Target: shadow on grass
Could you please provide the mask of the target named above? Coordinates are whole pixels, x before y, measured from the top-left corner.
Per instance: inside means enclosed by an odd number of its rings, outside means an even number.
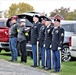
[[[0,53],[0,55],[8,56],[12,56],[11,55],[10,53]]]

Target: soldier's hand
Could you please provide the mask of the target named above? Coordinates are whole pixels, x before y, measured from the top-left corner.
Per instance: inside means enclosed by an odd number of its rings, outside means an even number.
[[[31,29],[28,27],[26,28],[24,29],[26,30]]]
[[[60,48],[62,47],[58,47],[58,50],[62,49]]]
[[[51,49],[52,45],[50,45],[50,47]]]
[[[43,47],[45,47],[45,44],[43,44]]]

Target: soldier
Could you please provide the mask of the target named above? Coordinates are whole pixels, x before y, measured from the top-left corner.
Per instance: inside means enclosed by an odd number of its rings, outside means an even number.
[[[62,48],[64,37],[64,29],[60,27],[60,20],[56,18],[55,20],[54,18],[54,28],[52,32],[52,45],[53,57],[54,67],[55,71],[53,72],[59,72],[60,70],[60,51],[58,50],[62,50]]]
[[[46,19],[45,26],[46,24],[45,36],[44,45],[46,52],[46,64],[47,64],[45,68],[45,70],[50,70],[51,68],[51,48],[52,36],[52,32],[53,28],[51,24],[52,23],[50,19]]]
[[[14,15],[11,19],[11,23],[12,23],[10,28],[9,31],[9,38],[10,36],[9,43],[9,47],[11,51],[12,59],[9,61],[13,62],[18,60],[17,59],[18,54],[16,46],[17,44],[17,23],[16,25],[17,17],[15,16]]]
[[[27,57],[26,48],[26,44],[27,40],[25,34],[27,32],[29,32],[29,28],[26,28],[25,25],[26,20],[25,19],[21,19],[20,22],[20,26],[18,30],[18,38],[19,48],[21,52],[21,62],[22,62],[26,63],[27,61]]]
[[[36,50],[37,46],[37,42],[39,31],[40,25],[39,20],[39,16],[38,15],[34,15],[33,18],[33,22],[34,20],[33,26],[31,30],[31,40],[32,48],[33,58],[33,62],[34,64],[30,67],[36,67],[40,65],[37,65],[37,48]]]
[[[45,60],[45,50],[43,46],[45,34],[45,21],[46,19],[45,18],[41,18],[41,25],[42,25],[39,32],[39,47],[40,51],[39,49],[41,56],[42,64],[42,68],[45,68],[45,62],[44,64]]]

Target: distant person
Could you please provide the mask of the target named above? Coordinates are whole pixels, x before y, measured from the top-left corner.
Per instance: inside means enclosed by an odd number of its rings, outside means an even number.
[[[27,31],[28,33],[30,28],[28,28],[25,26],[26,22],[26,19],[21,19],[20,22],[18,30],[18,38],[17,36],[18,40],[18,43],[19,49],[21,53],[21,62],[26,63],[27,61],[27,55],[26,46],[27,40],[25,34]]]
[[[10,28],[9,31],[9,46],[11,53],[12,58],[11,59],[10,61],[12,62],[17,61],[18,54],[16,46],[17,46],[17,25],[16,27],[17,23],[16,25],[17,19],[16,15],[15,17],[14,15],[11,19],[11,23],[12,23]]]
[[[54,28],[52,32],[52,47],[53,55],[54,69],[55,69],[54,72],[59,72],[60,70],[60,51],[58,50],[62,50],[63,43],[64,37],[64,29],[60,27],[60,20],[56,18],[55,20],[54,18]]]

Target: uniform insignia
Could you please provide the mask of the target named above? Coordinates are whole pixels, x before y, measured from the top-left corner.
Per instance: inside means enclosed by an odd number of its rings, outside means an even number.
[[[61,35],[62,36],[64,36],[63,32]]]
[[[54,32],[58,33],[60,31],[57,30]]]
[[[34,26],[34,28],[37,28],[37,26]]]
[[[50,29],[48,29],[48,34],[50,31]]]
[[[42,27],[42,31],[43,30],[46,28]]]

